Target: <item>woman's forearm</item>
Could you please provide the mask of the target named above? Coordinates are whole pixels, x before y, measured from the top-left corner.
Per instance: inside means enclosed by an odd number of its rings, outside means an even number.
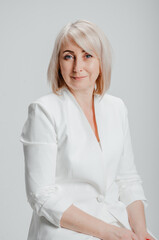
[[[133,232],[138,233],[147,231],[146,230],[146,221],[144,209],[144,205],[142,201],[138,200],[136,201],[134,201],[134,202],[127,206],[127,210],[128,214],[129,222]]]
[[[102,240],[108,240],[131,239],[137,239],[137,235],[131,231],[125,228],[118,227],[107,223],[85,212],[73,205],[72,205],[64,212],[60,222],[61,227],[67,228],[71,230],[96,237]],[[141,238],[141,240],[142,240],[146,238]],[[153,240],[155,239],[150,239]]]
[[[73,205],[72,205],[64,212],[60,222],[61,227],[63,227],[71,230],[89,235],[94,236],[101,239],[103,229],[107,227],[107,223],[85,212]]]

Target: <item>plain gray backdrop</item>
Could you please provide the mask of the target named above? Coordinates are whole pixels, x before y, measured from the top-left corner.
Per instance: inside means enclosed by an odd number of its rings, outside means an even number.
[[[159,238],[159,192],[158,188],[159,176],[159,149],[158,145],[159,137],[159,99],[158,95],[159,87],[159,45],[159,1],[155,0],[85,0],[76,1],[70,0],[65,1],[33,0],[17,0],[13,1],[1,0],[0,5],[0,79],[1,84],[0,89],[0,125],[1,129],[0,136],[1,143],[0,144],[0,203],[0,240],[26,240],[31,218],[32,210],[27,201],[25,190],[24,175],[24,159],[22,145],[19,140],[22,128],[27,117],[28,106],[30,102],[52,91],[47,82],[46,72],[52,52],[55,38],[63,26],[69,22],[79,19],[83,19],[91,21],[98,25],[105,33],[110,41],[114,52],[114,61],[111,86],[108,92],[123,99],[128,107],[129,118],[132,141],[136,165],[139,173],[143,181],[143,185],[148,202],[146,213],[147,224],[151,232]]]

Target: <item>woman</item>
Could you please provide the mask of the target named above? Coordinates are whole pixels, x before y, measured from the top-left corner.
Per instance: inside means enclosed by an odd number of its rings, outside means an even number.
[[[33,210],[33,214],[28,236],[28,240],[86,240],[90,239],[125,240],[133,239],[138,240],[155,239],[146,227],[144,208],[147,204],[142,185],[141,179],[136,170],[131,143],[127,108],[122,99],[111,95],[106,92],[110,85],[111,73],[111,47],[104,33],[94,24],[88,21],[79,20],[75,22],[67,24],[61,31],[56,39],[48,70],[48,79],[52,87],[52,92],[39,98],[30,104],[28,108],[28,118],[24,125],[20,139],[23,144],[25,163],[25,177],[27,198]]]

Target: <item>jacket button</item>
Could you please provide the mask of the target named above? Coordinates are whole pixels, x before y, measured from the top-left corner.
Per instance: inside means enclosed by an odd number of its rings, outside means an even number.
[[[97,198],[98,202],[103,202],[104,200],[104,196],[102,195],[98,195]]]

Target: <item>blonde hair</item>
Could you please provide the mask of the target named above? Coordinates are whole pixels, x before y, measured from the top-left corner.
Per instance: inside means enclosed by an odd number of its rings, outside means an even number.
[[[48,68],[47,75],[48,82],[51,83],[52,91],[58,95],[58,91],[64,86],[67,86],[62,76],[60,69],[59,58],[61,46],[64,42],[69,40],[70,38],[74,40],[77,44],[79,46],[83,49],[88,53],[96,52],[95,53],[99,59],[100,63],[100,67],[101,71],[96,81],[96,87],[94,90],[94,94],[98,94],[102,95],[106,92],[110,85],[111,78],[112,62],[112,48],[109,41],[106,36],[101,30],[98,26],[91,22],[86,20],[79,20],[68,24],[64,26],[57,36],[55,42],[52,55],[50,61]]]

